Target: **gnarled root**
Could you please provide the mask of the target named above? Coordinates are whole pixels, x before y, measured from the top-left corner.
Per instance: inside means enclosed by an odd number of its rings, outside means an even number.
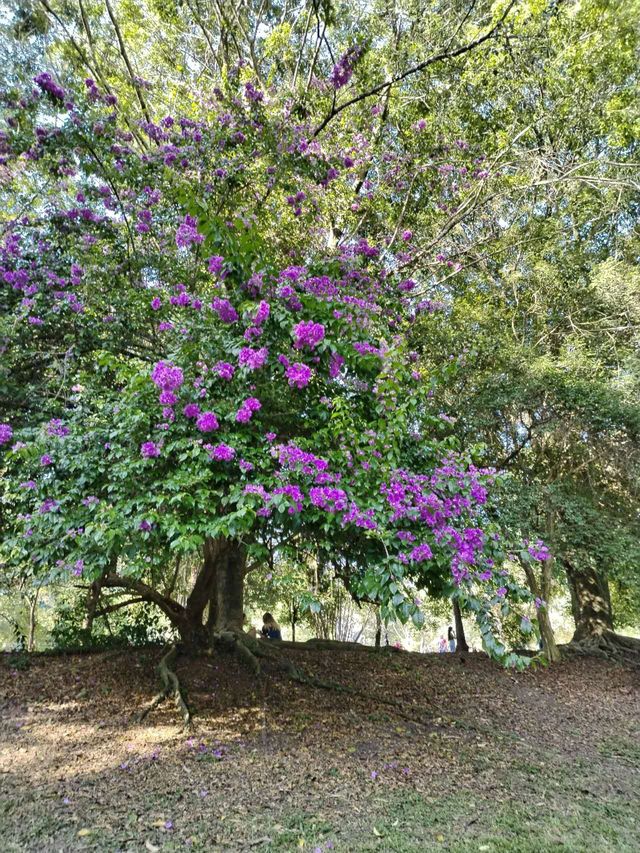
[[[586,637],[580,640],[572,641],[561,649],[564,655],[587,655],[610,659],[614,659],[630,661],[640,664],[640,639],[620,635],[611,631],[607,631],[602,634]]]
[[[162,657],[158,666],[158,671],[164,688],[135,716],[136,722],[141,722],[167,698],[173,694],[176,707],[183,719],[185,727],[189,727],[191,723],[191,712],[183,696],[181,686],[173,667],[177,656],[177,647],[173,644]]]
[[[221,631],[213,634],[214,645],[220,646],[224,649],[233,653],[244,663],[253,674],[257,676],[261,674],[261,666],[258,658],[260,655],[256,653],[256,649],[258,641],[240,632],[228,631]]]
[[[309,674],[297,666],[289,659],[282,656],[281,649],[288,647],[285,643],[259,640],[248,638],[252,654],[258,657],[267,659],[279,670],[285,673],[290,680],[300,684],[359,697],[372,702],[392,707],[396,714],[410,721],[423,725],[431,725],[432,721],[430,717],[408,713],[406,709],[406,703],[389,698],[373,694],[367,691],[330,681],[325,681]],[[431,705],[440,714],[445,713],[439,706]],[[361,649],[368,647],[359,647]]]

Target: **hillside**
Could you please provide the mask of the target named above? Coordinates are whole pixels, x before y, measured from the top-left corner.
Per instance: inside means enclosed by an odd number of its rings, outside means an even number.
[[[155,693],[158,649],[66,656],[33,656],[31,666],[18,670],[8,655],[0,663],[1,706],[0,755],[3,851],[104,850],[407,851],[430,850],[466,851],[637,850],[640,843],[640,680],[638,670],[584,657],[519,675],[499,668],[481,655],[469,655],[463,665],[457,656],[296,650],[286,653],[307,672],[359,692],[345,693],[294,684],[275,671],[255,681],[234,658],[178,660],[178,670],[196,715],[193,733],[182,732],[174,706],[165,702],[141,724],[130,724],[131,714]]]

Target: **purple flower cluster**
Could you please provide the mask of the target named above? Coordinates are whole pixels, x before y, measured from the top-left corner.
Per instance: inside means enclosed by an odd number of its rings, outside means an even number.
[[[294,346],[297,350],[306,347],[313,349],[325,338],[325,329],[322,324],[311,321],[303,321],[293,326]]]
[[[264,300],[261,300],[258,306],[253,322],[255,326],[260,326],[266,322],[269,317],[270,313],[270,303]]]
[[[69,435],[69,427],[64,425],[60,418],[52,418],[47,425],[47,435],[56,436],[63,439],[65,435]]]
[[[197,418],[196,427],[199,431],[204,433],[214,431],[219,428],[219,423],[215,414],[210,411],[204,411]]]
[[[290,443],[286,445],[278,445],[272,449],[272,454],[276,456],[281,467],[290,470],[298,470],[305,474],[315,474],[328,469],[328,462],[324,459],[304,450],[294,444]]]
[[[238,313],[229,300],[225,298],[215,297],[212,302],[211,306],[213,310],[217,312],[220,319],[227,324],[232,324],[238,320]]]
[[[34,81],[42,91],[47,93],[57,100],[64,101],[65,95],[65,90],[60,85],[55,82],[50,74],[46,72],[43,72],[35,77]]]
[[[12,438],[13,434],[13,430],[11,426],[5,422],[0,425],[0,445],[8,443]]]
[[[199,244],[203,242],[204,236],[198,232],[197,228],[198,222],[196,218],[186,214],[184,219],[180,224],[176,232],[176,244],[178,248],[187,248],[193,244]]]
[[[211,458],[217,461],[232,461],[236,454],[236,450],[224,443],[221,443],[212,447],[210,445],[207,449]]]
[[[265,346],[257,350],[247,347],[243,347],[240,351],[238,361],[240,366],[244,366],[253,371],[262,367],[268,359],[268,350]]]
[[[336,352],[333,352],[330,357],[329,372],[329,377],[332,379],[336,379],[340,374],[343,367],[345,363],[345,358],[340,354]]]
[[[152,371],[151,377],[154,384],[163,391],[174,391],[181,387],[184,381],[183,371],[173,363],[168,361],[158,361]]]
[[[51,498],[46,498],[39,507],[37,511],[41,514],[45,514],[57,510],[59,507],[59,502]]]
[[[359,45],[353,45],[343,54],[333,68],[329,79],[334,89],[337,90],[348,84],[351,79],[356,64],[363,52],[363,48]]]
[[[287,366],[285,373],[289,386],[301,389],[307,386],[311,380],[312,376],[312,370],[306,365],[302,363],[295,363]]]
[[[152,441],[148,441],[141,444],[140,450],[141,454],[144,458],[151,458],[160,456],[161,450],[159,445]]]
[[[240,408],[237,412],[235,418],[236,422],[241,423],[246,423],[252,418],[253,414],[261,408],[261,403],[256,397],[250,397],[243,401]]]
[[[348,503],[348,499],[346,493],[341,489],[333,487],[322,486],[311,488],[309,494],[310,501],[315,506],[329,512],[339,512],[347,509]]]
[[[222,272],[224,263],[224,257],[216,255],[209,258],[208,261],[208,269],[211,274],[218,276]]]
[[[212,371],[217,374],[221,378],[230,381],[233,377],[236,369],[231,363],[219,361],[213,366]]]

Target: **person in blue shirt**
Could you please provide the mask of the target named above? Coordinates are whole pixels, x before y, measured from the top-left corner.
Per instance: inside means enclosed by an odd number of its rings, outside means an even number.
[[[261,630],[262,636],[270,640],[282,640],[281,630],[279,625],[271,614],[267,612],[263,616],[263,626]]]

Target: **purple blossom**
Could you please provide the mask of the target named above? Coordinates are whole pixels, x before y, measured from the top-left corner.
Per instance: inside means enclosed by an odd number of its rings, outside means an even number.
[[[173,406],[177,401],[177,396],[171,391],[164,390],[160,395],[159,400],[160,404],[164,406]]]
[[[148,441],[141,444],[140,449],[141,455],[145,458],[151,458],[160,456],[161,449],[154,441]]]
[[[197,227],[198,223],[196,218],[187,214],[177,230],[176,235],[176,245],[180,248],[187,248],[192,244],[199,244],[203,242],[204,236],[197,231]]]
[[[428,544],[424,543],[413,548],[409,555],[410,559],[415,562],[421,562],[429,560],[433,557],[432,551]]]
[[[59,503],[55,500],[51,498],[46,498],[38,508],[38,512],[41,514],[45,514],[55,510],[59,508]]]
[[[301,389],[307,386],[311,380],[312,376],[312,370],[306,365],[302,363],[296,363],[289,365],[286,369],[285,374],[291,387],[295,387]]]
[[[322,324],[311,321],[303,321],[293,327],[294,341],[294,347],[300,349],[306,346],[310,349],[314,348],[325,338],[325,329]]]
[[[36,481],[32,480],[28,480],[20,484],[20,488],[25,489],[32,490],[37,488],[37,484]]]
[[[346,494],[342,489],[324,486],[322,487],[314,487],[310,490],[309,495],[310,500],[313,505],[329,512],[336,512],[346,510],[348,503],[348,499]]]
[[[152,524],[148,521],[146,520],[142,520],[139,525],[138,529],[145,532],[149,532],[152,528]]]
[[[337,90],[348,84],[352,77],[355,65],[363,52],[363,48],[359,45],[353,45],[343,54],[333,68],[329,79],[333,88]]]
[[[256,370],[262,367],[266,362],[268,355],[268,350],[265,346],[256,350],[248,347],[244,347],[240,350],[238,362],[241,366],[245,366],[250,370]]]
[[[223,443],[211,448],[210,454],[213,459],[217,461],[230,461],[235,457],[236,451],[231,447]]]
[[[337,352],[333,352],[330,357],[329,372],[329,376],[331,379],[335,379],[339,376],[342,369],[345,363],[345,358]]]
[[[51,465],[53,461],[52,457],[48,454],[43,454],[40,458],[40,464],[44,467]]]
[[[200,406],[196,403],[189,403],[184,406],[183,411],[183,415],[188,418],[197,418],[200,413]]]
[[[259,304],[259,305],[253,320],[254,325],[261,326],[269,318],[270,312],[270,305],[267,301],[263,300]]]
[[[150,303],[151,307],[154,311],[160,310],[162,306],[162,302],[160,298],[158,297],[154,297]]]
[[[237,412],[235,418],[236,422],[243,423],[247,423],[252,418],[253,414],[261,408],[261,402],[256,398],[252,397],[246,399],[241,405],[240,409]]]
[[[65,97],[65,90],[60,85],[55,82],[50,74],[46,72],[43,72],[35,77],[34,81],[43,92],[46,92],[51,95],[54,99],[63,101]]]
[[[208,259],[208,269],[211,274],[215,275],[219,275],[223,268],[224,260],[222,256],[215,255]]]
[[[225,362],[220,361],[215,364],[212,369],[218,376],[228,381],[230,381],[233,377],[235,372],[235,368],[231,363]]]
[[[227,324],[232,324],[238,320],[238,314],[236,310],[228,299],[217,297],[215,297],[211,304],[212,309],[217,312],[220,319]]]
[[[219,423],[215,414],[210,411],[204,411],[198,417],[196,423],[196,428],[201,432],[209,432],[217,430],[219,427]]]
[[[8,443],[12,439],[13,433],[12,427],[6,423],[2,423],[0,426],[0,445]]]
[[[171,362],[165,361],[158,361],[153,369],[151,376],[152,380],[157,387],[164,391],[173,391],[178,389],[184,382],[184,377],[181,369]]]
[[[50,436],[55,437],[53,436],[62,437],[67,436],[70,432],[69,428],[63,424],[62,420],[56,418],[49,421],[47,428],[47,434]]]

